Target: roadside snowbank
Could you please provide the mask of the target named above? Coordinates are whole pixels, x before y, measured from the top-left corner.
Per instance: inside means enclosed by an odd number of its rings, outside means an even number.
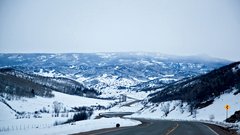
[[[56,134],[61,135],[72,134],[81,132],[85,132],[95,130],[107,128],[111,128],[115,127],[117,123],[119,123],[121,127],[128,126],[133,126],[141,124],[141,122],[134,120],[118,118],[101,118],[103,119],[88,120],[76,122],[76,124],[75,125],[67,124],[56,126],[49,127],[43,128],[35,128],[23,130],[14,130],[4,131],[0,132],[0,134],[9,135],[16,135],[14,134],[23,135],[33,135],[31,134],[38,135],[54,135]]]

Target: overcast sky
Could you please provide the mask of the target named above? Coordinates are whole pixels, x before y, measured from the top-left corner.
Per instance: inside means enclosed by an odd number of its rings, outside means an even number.
[[[25,52],[29,53],[34,52],[51,52],[55,53],[74,52],[125,52],[129,51],[134,52],[158,52],[166,54],[181,55],[189,55],[204,54],[216,57],[234,60],[240,60],[240,0],[0,0],[0,52]]]

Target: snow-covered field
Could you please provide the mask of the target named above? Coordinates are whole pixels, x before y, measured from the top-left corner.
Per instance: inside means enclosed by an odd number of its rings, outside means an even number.
[[[52,98],[45,98],[37,96],[34,98],[22,98],[19,100],[13,100],[9,101],[5,100],[13,109],[19,112],[24,112],[25,116],[21,116],[16,119],[17,113],[11,109],[5,104],[2,102],[0,102],[1,111],[0,112],[0,130],[8,129],[11,128],[12,130],[32,128],[35,127],[47,127],[52,126],[57,122],[64,122],[69,119],[73,117],[74,113],[75,112],[70,112],[68,111],[72,109],[72,107],[80,107],[84,106],[88,107],[93,106],[98,106],[98,105],[102,106],[107,107],[116,102],[116,100],[106,100],[90,98],[83,97],[65,94],[63,93],[53,91],[54,97]],[[59,117],[53,117],[54,113],[53,103],[56,101],[61,104],[60,115]],[[35,114],[41,110],[46,110],[46,112],[42,113],[37,113],[38,118],[33,117]]]
[[[133,104],[129,105],[127,104],[133,102],[134,101],[132,101],[130,102],[128,102],[117,105],[113,107],[108,110],[110,112],[134,112],[134,113],[140,110],[143,106],[141,102],[137,102]]]
[[[22,111],[31,112],[37,111],[43,108],[44,107],[48,110],[52,111],[52,106],[54,101],[57,101],[63,103],[63,107],[66,107],[67,109],[72,107],[89,106],[96,105],[107,106],[111,104],[109,103],[113,103],[116,101],[110,100],[105,100],[90,98],[83,97],[71,95],[66,94],[54,91],[53,90],[53,94],[56,95],[52,98],[45,98],[37,96],[38,97],[32,98],[22,98],[21,100],[17,100],[9,101],[8,104],[18,111]]]
[[[121,127],[128,126],[133,126],[141,124],[141,122],[134,120],[125,119],[119,118],[100,118],[102,119],[89,120],[79,121],[72,125],[73,124],[67,124],[55,126],[43,127],[34,128],[22,127],[22,129],[15,130],[11,130],[11,126],[9,130],[10,131],[6,131],[0,132],[0,134],[9,135],[33,135],[31,134],[38,135],[63,135],[89,131],[94,130],[106,128],[111,128],[116,127],[116,124],[119,123]]]
[[[138,99],[136,100],[141,100],[147,97],[147,95],[151,93],[151,91],[146,92],[142,91],[136,92],[137,91],[125,90],[120,90],[112,88],[108,88],[101,90],[102,94],[102,95],[99,96],[102,97],[119,97],[120,94],[124,94],[131,98]]]

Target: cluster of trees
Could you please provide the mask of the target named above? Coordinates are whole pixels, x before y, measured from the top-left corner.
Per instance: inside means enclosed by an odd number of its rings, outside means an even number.
[[[67,94],[83,96],[92,97],[96,97],[96,96],[101,94],[101,93],[94,89],[85,87],[81,84],[80,83],[70,79],[61,77],[46,77],[38,75],[32,74],[28,74],[21,71],[16,70],[12,68],[0,68],[0,93],[2,97],[3,93],[8,95],[4,95],[6,97],[10,99],[21,97],[33,97],[36,95],[44,97],[53,97],[52,90],[62,92]]]
[[[149,101],[154,102],[162,102],[176,100],[181,100],[182,102],[186,102],[193,108],[189,110],[193,110],[196,108],[201,108],[207,106],[212,103],[213,99],[217,97],[224,93],[232,90],[232,87],[238,87],[238,91],[239,91],[240,79],[240,70],[237,70],[233,71],[233,68],[239,65],[240,61],[235,63],[231,64],[218,69],[212,71],[204,75],[199,76],[194,78],[179,82],[170,85],[161,91],[150,95],[150,97]]]
[[[52,117],[61,117],[59,116],[64,117],[68,117],[69,116],[69,112],[73,112],[75,110],[67,110],[66,106],[65,108],[64,105],[64,104],[60,102],[56,101],[54,101],[52,106],[53,110]]]
[[[35,96],[36,95],[44,97],[53,97],[52,90],[51,88],[35,83],[33,81],[23,78],[15,76],[11,74],[5,74],[0,72],[0,94],[3,98],[4,97],[9,100],[13,99],[17,99],[21,97],[27,97],[31,98]]]
[[[95,96],[102,94],[96,90],[92,88],[88,88],[84,86],[80,83],[74,80],[62,77],[48,77],[36,75],[30,75],[34,77],[34,79],[33,81],[37,83],[51,88],[55,90],[60,92],[72,95],[84,96],[91,97],[97,97]]]

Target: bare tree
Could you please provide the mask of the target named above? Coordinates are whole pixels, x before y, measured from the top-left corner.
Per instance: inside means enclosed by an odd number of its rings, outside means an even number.
[[[61,110],[63,106],[63,104],[61,102],[55,101],[53,103],[53,108],[54,112],[56,115],[58,117]]]
[[[167,116],[169,112],[170,108],[170,104],[168,103],[164,103],[161,108],[161,109],[164,113],[165,116]]]
[[[213,121],[215,118],[216,117],[212,114],[210,115],[209,116],[210,121]]]

